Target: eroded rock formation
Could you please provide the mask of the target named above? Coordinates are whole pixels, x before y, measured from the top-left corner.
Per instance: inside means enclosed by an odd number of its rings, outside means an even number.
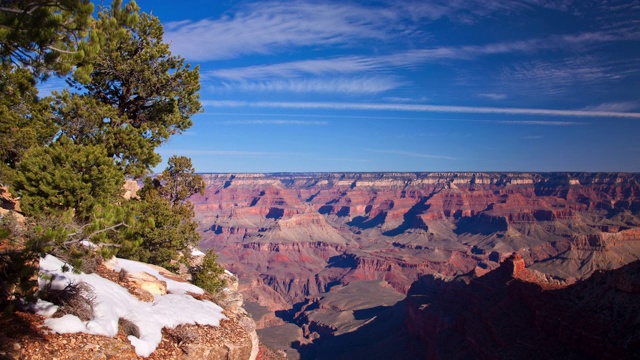
[[[599,268],[617,268],[640,257],[640,174],[549,173],[345,173],[306,174],[204,174],[207,187],[205,194],[192,197],[203,238],[200,248],[214,248],[226,266],[241,277],[240,289],[249,300],[268,306],[273,310],[290,308],[292,304],[327,291],[331,286],[357,280],[385,280],[400,293],[406,293],[413,281],[423,274],[436,273],[451,276],[473,271],[484,273],[497,267],[500,261],[513,252],[521,253],[527,265],[560,278],[573,280],[586,277]]]
[[[549,286],[565,286],[588,277],[599,269],[615,269],[640,258],[640,174],[550,173],[331,173],[284,174],[205,174],[206,193],[192,197],[202,237],[200,249],[213,248],[219,255],[220,262],[240,277],[239,289],[248,301],[262,335],[274,338],[274,343],[297,343],[301,353],[314,357],[333,358],[337,355],[324,349],[360,341],[360,332],[380,332],[380,344],[387,331],[398,331],[379,324],[380,318],[395,319],[401,304],[373,307],[383,312],[357,308],[357,314],[374,314],[372,318],[348,316],[355,311],[345,304],[346,314],[327,305],[358,285],[380,282],[404,296],[416,281],[428,274],[465,280],[488,274],[515,252],[521,255],[517,269],[526,267]],[[365,343],[357,350],[375,353],[382,350]],[[447,319],[436,319],[427,326],[439,328]],[[318,338],[327,337],[334,339],[328,342]]]
[[[518,255],[505,260],[500,267],[481,277],[461,276],[456,278],[428,275],[414,283],[407,298],[404,320],[409,333],[421,339],[427,346],[427,359],[474,358],[501,359],[527,358],[532,359],[635,359],[640,350],[640,262],[636,261],[617,270],[594,272],[590,278],[571,285],[553,280],[536,271],[525,269],[523,259]]]

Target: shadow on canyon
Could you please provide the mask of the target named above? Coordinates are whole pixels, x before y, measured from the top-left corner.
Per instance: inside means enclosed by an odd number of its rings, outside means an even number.
[[[354,217],[351,221],[346,224],[348,225],[357,227],[363,230],[373,228],[381,225],[385,222],[387,214],[382,212],[370,219],[367,217],[362,216],[358,216]]]
[[[616,270],[595,272],[590,278],[567,286],[560,286],[548,283],[527,269],[514,267],[507,262],[499,268],[479,278],[459,277],[457,281],[445,281],[431,275],[423,276],[413,284],[405,301],[407,311],[405,322],[409,332],[422,339],[429,351],[429,357],[435,359],[471,359],[475,358],[510,359],[518,358],[567,360],[572,359],[640,359],[640,260]]]
[[[301,359],[415,359],[428,357],[434,359],[513,359],[517,358],[577,360],[588,359],[640,359],[640,260],[616,270],[598,271],[589,278],[571,285],[560,285],[543,279],[525,267],[520,257],[521,266],[508,260],[498,268],[481,277],[474,277],[469,274],[447,281],[438,276],[426,275],[412,284],[408,297],[392,306],[379,306],[353,311],[354,320],[371,320],[353,332],[333,336],[329,330],[317,328],[312,324],[306,324],[309,330],[318,332],[321,336],[307,345],[295,340],[290,346],[298,351]],[[294,321],[292,314],[301,310],[302,302],[290,312],[280,314],[284,320]]]
[[[424,345],[418,340],[408,334],[403,324],[403,316],[405,309],[405,302],[401,301],[392,306],[380,306],[368,309],[354,311],[354,315],[357,320],[372,318],[370,322],[352,332],[335,336],[328,334],[323,334],[311,344],[292,343],[292,347],[300,353],[301,359],[355,359],[359,358],[368,359],[401,359],[424,358],[426,353]]]

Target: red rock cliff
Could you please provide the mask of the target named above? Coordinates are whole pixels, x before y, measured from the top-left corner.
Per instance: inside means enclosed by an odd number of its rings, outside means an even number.
[[[284,309],[312,294],[324,291],[333,285],[361,280],[385,280],[396,290],[404,293],[419,276],[432,273],[452,276],[474,271],[479,274],[498,267],[498,263],[513,252],[521,253],[524,263],[544,272],[563,278],[585,278],[595,270],[616,268],[640,258],[640,174],[546,173],[328,173],[284,174],[205,174],[206,194],[192,196],[202,238],[200,248],[213,248],[219,253],[221,262],[238,274],[248,300],[259,301],[273,309]]]

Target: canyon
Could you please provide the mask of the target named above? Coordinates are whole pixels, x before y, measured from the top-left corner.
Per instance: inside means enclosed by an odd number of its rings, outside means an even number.
[[[346,339],[372,351],[380,347],[367,345],[376,335],[361,339],[355,337],[365,328],[372,334],[393,330],[395,337],[381,336],[376,342],[390,348],[399,346],[420,353],[428,350],[408,338],[421,339],[420,326],[410,326],[401,319],[408,317],[417,284],[427,276],[450,279],[483,277],[500,271],[501,265],[516,253],[527,271],[537,274],[534,278],[557,287],[575,286],[599,271],[616,269],[640,259],[640,174],[615,173],[273,173],[269,174],[202,174],[207,186],[204,194],[191,196],[202,237],[200,249],[214,249],[223,265],[240,277],[239,289],[259,328],[258,334],[294,357],[332,358],[335,354],[326,351]]]
[[[416,335],[426,344],[428,359],[477,358],[514,359],[520,358],[537,359],[636,359],[640,350],[640,260],[617,269],[606,271],[598,270],[587,279],[571,285],[562,285],[548,279],[541,273],[525,268],[523,259],[516,255],[505,260],[499,268],[481,277],[472,278],[466,277],[447,278],[437,275],[426,275],[414,283],[406,299],[404,320],[409,333]]]

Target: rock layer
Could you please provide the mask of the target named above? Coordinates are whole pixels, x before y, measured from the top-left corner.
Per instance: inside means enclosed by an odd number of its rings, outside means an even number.
[[[240,277],[240,289],[247,299],[276,310],[291,308],[292,304],[323,293],[335,285],[362,280],[384,280],[398,292],[406,293],[413,282],[422,275],[435,273],[451,276],[473,272],[480,274],[496,268],[501,261],[514,252],[520,253],[527,265],[556,277],[574,281],[588,276],[597,269],[619,267],[640,257],[640,175],[616,173],[327,173],[282,174],[203,174],[207,186],[205,194],[191,197],[202,236],[200,248],[214,248],[224,265]]]
[[[427,275],[413,284],[406,301],[405,324],[409,333],[421,339],[427,346],[427,359],[474,358],[511,359],[515,358],[546,359],[635,359],[640,349],[640,301],[640,262],[636,261],[617,270],[596,272],[589,278],[572,285],[563,284],[524,267],[524,261],[520,256],[509,258],[497,269],[479,278],[464,276],[455,278]]]

